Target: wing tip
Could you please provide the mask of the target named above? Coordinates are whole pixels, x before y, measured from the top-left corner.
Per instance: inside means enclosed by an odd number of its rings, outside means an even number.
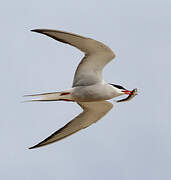
[[[44,145],[40,143],[39,143],[33,146],[28,148],[29,149],[33,149],[38,148]]]
[[[33,29],[29,31],[33,32],[42,33],[43,33],[44,30],[42,29]]]
[[[31,147],[27,148],[29,149],[34,149],[36,147],[33,146]]]
[[[42,33],[49,32],[53,32],[57,30],[49,29],[33,29],[29,31],[33,32]]]

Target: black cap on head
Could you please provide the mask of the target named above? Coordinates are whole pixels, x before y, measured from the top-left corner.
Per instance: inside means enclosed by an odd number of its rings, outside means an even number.
[[[122,89],[127,90],[122,86],[114,84],[109,84],[119,89]]]

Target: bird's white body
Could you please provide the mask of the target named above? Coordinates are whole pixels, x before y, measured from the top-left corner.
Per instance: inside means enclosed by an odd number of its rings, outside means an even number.
[[[62,139],[80,130],[87,127],[101,118],[113,107],[112,103],[105,101],[124,94],[131,91],[127,90],[120,86],[115,87],[114,85],[110,84],[104,82],[103,78],[102,73],[104,66],[110,62],[115,56],[112,50],[101,42],[88,38],[74,34],[61,31],[52,30],[44,29],[38,29],[32,31],[36,32],[41,33],[61,42],[71,45],[77,48],[85,53],[84,57],[78,66],[75,73],[72,88],[61,92],[48,93],[32,95],[27,95],[35,97],[30,101],[70,101],[75,102],[83,108],[83,112],[80,114],[66,125],[47,138],[43,141],[36,145],[30,148],[35,148],[46,145],[51,143]]]
[[[72,89],[71,97],[72,97],[74,101],[81,102],[88,102],[99,101],[108,100],[118,96],[124,93],[118,91],[118,89],[109,84],[102,82],[103,83],[98,83],[94,85],[86,86],[79,86]]]

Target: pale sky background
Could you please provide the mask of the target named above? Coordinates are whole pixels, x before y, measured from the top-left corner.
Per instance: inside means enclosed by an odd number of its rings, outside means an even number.
[[[134,0],[122,1],[109,0],[104,1],[92,0],[81,1],[77,0],[51,1],[33,0],[25,1],[19,0],[11,1],[7,0],[1,2],[0,11],[0,20],[1,24],[0,35],[0,79],[1,87],[0,104],[1,108],[0,119],[0,138],[1,142],[0,155],[0,179],[7,180],[81,180],[104,180],[108,179],[125,180],[171,180],[171,150],[170,93],[171,87],[170,83],[171,53],[171,0],[146,0],[140,1]],[[36,28],[45,28],[62,30],[75,33],[96,39],[103,42],[112,48],[116,54],[116,59],[106,66],[104,72],[104,78],[107,82],[120,84],[129,89],[139,88],[139,95],[130,102],[117,104],[104,118],[97,123],[59,142],[34,150],[28,150],[28,147],[35,145],[68,122],[82,110],[74,103],[61,102],[41,103],[21,103],[23,94],[50,92],[66,89],[71,87],[74,72],[83,54],[73,47],[55,41],[45,36],[29,31]]]

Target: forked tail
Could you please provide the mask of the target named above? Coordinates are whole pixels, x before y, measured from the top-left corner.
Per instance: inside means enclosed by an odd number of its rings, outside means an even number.
[[[69,91],[64,92],[66,91],[62,92],[58,92],[46,93],[40,94],[26,95],[23,97],[32,97],[32,99],[30,100],[23,101],[26,102],[41,101],[58,101],[62,100],[67,101],[73,101],[72,97],[71,96],[71,92]]]

